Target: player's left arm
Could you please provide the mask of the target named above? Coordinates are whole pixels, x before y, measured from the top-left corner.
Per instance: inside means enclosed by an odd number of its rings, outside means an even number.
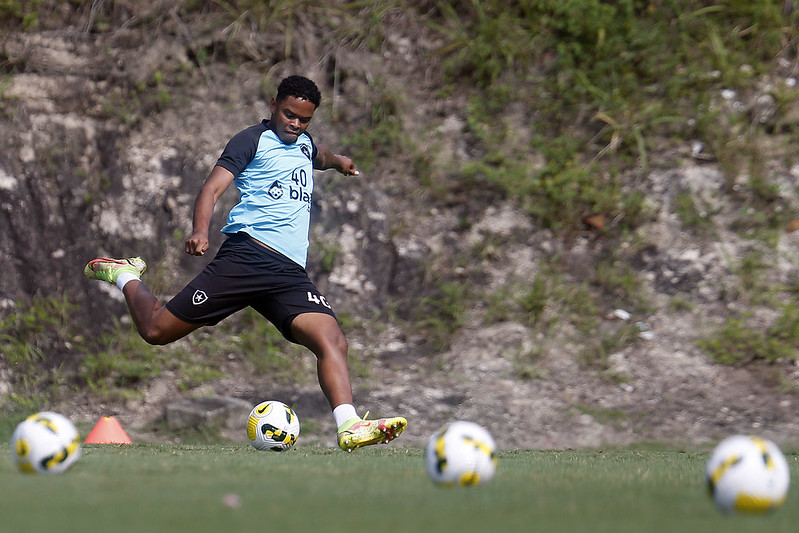
[[[327,146],[319,146],[317,154],[314,160],[314,168],[319,170],[334,169],[343,174],[356,176],[359,175],[359,171],[355,169],[354,163],[349,157],[342,155],[333,153]]]

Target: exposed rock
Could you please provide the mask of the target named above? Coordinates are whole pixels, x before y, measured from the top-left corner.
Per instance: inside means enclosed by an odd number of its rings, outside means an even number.
[[[16,301],[68,294],[81,304],[71,318],[93,333],[98,322],[127,316],[118,289],[82,278],[82,266],[96,255],[146,256],[160,296],[174,294],[210,259],[183,255],[181,239],[190,229],[194,197],[230,136],[266,116],[275,79],[296,71],[317,78],[325,98],[311,128],[315,139],[336,148],[371,117],[370,101],[381,89],[403,95],[393,113],[412,141],[422,143],[433,168],[426,188],[412,174],[413,154],[382,155],[358,180],[320,173],[314,199],[311,273],[337,310],[381,324],[347,332],[353,353],[366,362],[353,380],[358,410],[378,416],[402,414],[411,422],[403,442],[421,446],[438,426],[453,419],[470,419],[489,427],[501,447],[544,448],[614,445],[656,440],[692,444],[705,443],[731,433],[756,431],[781,442],[799,443],[799,424],[795,415],[799,369],[789,360],[754,369],[715,365],[695,343],[733,312],[749,311],[757,324],[768,325],[776,312],[768,304],[752,307],[735,296],[739,281],[736,269],[750,251],[768,254],[771,266],[756,273],[763,286],[795,287],[799,274],[799,232],[793,222],[770,248],[732,225],[750,204],[725,202],[724,190],[738,190],[749,176],[727,176],[708,146],[689,140],[681,151],[650,154],[650,170],[638,177],[634,188],[645,194],[649,216],[622,243],[603,236],[620,223],[592,213],[584,232],[560,239],[552,229],[540,227],[513,202],[468,189],[441,169],[470,158],[466,106],[459,95],[440,101],[436,64],[431,66],[432,37],[421,28],[400,24],[391,29],[380,52],[332,47],[310,27],[292,57],[284,58],[282,43],[266,32],[244,29],[237,35],[167,18],[164,36],[151,36],[135,23],[147,14],[130,14],[131,25],[106,34],[83,31],[88,21],[65,31],[10,33],[0,37],[9,72],[0,82],[0,316],[13,315]],[[243,441],[247,412],[262,399],[281,399],[294,407],[305,427],[300,443],[333,445],[334,423],[311,370],[306,381],[289,386],[253,372],[231,354],[223,376],[188,392],[176,386],[178,373],[166,373],[140,386],[143,396],[114,402],[81,391],[64,407],[74,419],[89,422],[111,413],[147,439],[146,428],[164,419],[173,430],[218,425],[230,439]],[[596,336],[639,322],[647,331],[593,365],[581,361],[574,327],[549,306],[540,311],[547,329],[501,315],[549,264],[577,284],[595,285],[598,256],[632,268],[642,284],[634,303],[609,293],[596,313]],[[433,354],[403,321],[418,311],[435,274],[444,274],[487,296],[463,311],[464,319],[445,348]],[[782,113],[765,86],[759,95],[724,93],[716,97],[723,109],[749,114],[777,134],[799,128],[799,104],[785,101]],[[797,206],[799,165],[790,166],[779,152],[765,167],[776,186],[774,194]],[[677,201],[686,192],[715,230],[708,236],[685,227]],[[0,395],[9,394],[14,363],[0,358]],[[215,230],[236,198],[232,191],[219,201],[212,226]],[[542,165],[540,153],[519,154],[534,166]],[[516,108],[504,110],[512,121],[525,113]],[[320,248],[336,259],[322,266]]]
[[[169,428],[173,430],[197,429],[205,427],[235,429],[242,431],[246,426],[248,416],[253,406],[247,401],[236,398],[213,396],[211,397],[195,398],[187,397],[168,403],[164,409],[164,418]]]

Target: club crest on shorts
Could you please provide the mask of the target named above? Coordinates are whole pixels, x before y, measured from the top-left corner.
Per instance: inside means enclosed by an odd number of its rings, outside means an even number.
[[[193,293],[192,301],[194,305],[200,305],[207,301],[208,300],[208,296],[207,295],[204,291],[200,290],[196,290],[194,294]]]

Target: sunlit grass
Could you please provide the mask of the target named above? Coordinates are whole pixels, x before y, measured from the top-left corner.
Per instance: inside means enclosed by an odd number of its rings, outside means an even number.
[[[6,447],[0,451],[0,479],[4,531],[112,531],[116,533],[150,531],[191,532],[245,531],[261,529],[303,531],[372,531],[377,526],[391,532],[439,531],[444,532],[525,531],[657,532],[662,531],[792,531],[799,514],[795,495],[790,495],[783,509],[763,517],[722,516],[713,506],[705,491],[703,473],[706,453],[649,450],[563,451],[501,451],[496,477],[487,484],[469,488],[443,489],[433,485],[426,476],[422,450],[391,445],[347,454],[337,449],[300,446],[284,453],[258,452],[246,445],[133,445],[84,445],[84,454],[72,470],[60,476],[23,475],[15,470]],[[793,472],[798,468],[796,456],[787,455]]]

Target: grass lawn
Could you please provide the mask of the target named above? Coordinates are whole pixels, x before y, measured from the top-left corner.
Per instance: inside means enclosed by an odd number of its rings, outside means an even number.
[[[422,449],[401,447],[394,444],[346,453],[336,449],[298,446],[285,453],[259,452],[246,445],[83,445],[83,455],[72,470],[61,476],[24,475],[16,470],[7,445],[0,450],[0,532],[171,532],[319,531],[452,532],[643,532],[766,531],[770,533],[795,531],[799,516],[795,490],[780,511],[764,516],[724,516],[716,511],[705,491],[703,469],[708,454],[628,449],[599,451],[500,451],[496,477],[486,485],[468,488],[438,488],[426,477]],[[798,457],[786,455],[794,476]]]

